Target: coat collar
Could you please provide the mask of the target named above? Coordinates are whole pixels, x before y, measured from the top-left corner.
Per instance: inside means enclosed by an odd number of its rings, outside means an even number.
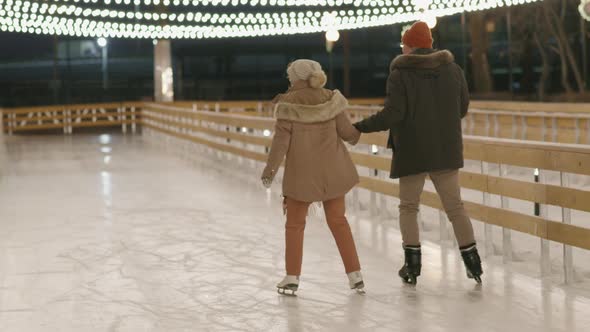
[[[348,100],[337,90],[335,90],[332,98],[328,101],[322,104],[314,105],[304,105],[288,103],[278,103],[275,107],[275,117],[280,120],[285,120],[303,123],[316,123],[328,121],[334,119],[348,107]]]
[[[416,69],[434,69],[447,64],[454,62],[454,57],[452,53],[446,50],[436,51],[438,50],[423,49],[419,49],[410,54],[397,56],[392,62],[390,66],[390,70],[399,69],[407,69],[411,68]]]
[[[305,89],[310,88],[308,81],[298,80],[299,81],[295,81],[291,86],[290,90],[294,91],[301,90]]]

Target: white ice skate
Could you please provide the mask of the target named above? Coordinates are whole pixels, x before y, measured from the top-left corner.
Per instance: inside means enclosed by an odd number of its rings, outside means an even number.
[[[349,285],[352,290],[356,290],[358,293],[363,294],[365,293],[364,288],[364,283],[362,275],[360,271],[358,271],[347,274],[349,281]]]
[[[296,296],[295,292],[298,290],[299,282],[299,278],[300,277],[296,276],[287,275],[278,285],[277,283],[277,292],[282,295],[292,296]]]

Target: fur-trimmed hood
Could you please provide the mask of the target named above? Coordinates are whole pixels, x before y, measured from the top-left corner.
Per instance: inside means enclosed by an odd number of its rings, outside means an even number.
[[[280,120],[285,120],[303,123],[316,123],[328,121],[334,119],[348,107],[348,100],[336,89],[331,99],[323,104],[313,105],[306,105],[287,103],[278,103],[275,107],[275,117]]]
[[[420,49],[411,54],[397,56],[392,62],[390,66],[390,71],[397,69],[406,69],[410,68],[419,69],[434,69],[443,65],[446,65],[454,62],[454,57],[452,53],[446,50],[434,51]]]

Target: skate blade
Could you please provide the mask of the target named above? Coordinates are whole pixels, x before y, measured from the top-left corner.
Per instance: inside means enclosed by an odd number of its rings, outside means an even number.
[[[364,281],[359,281],[361,282],[357,282],[351,289],[355,291],[359,294],[366,294],[365,289],[364,291],[365,284],[364,286]]]
[[[482,280],[481,275],[479,276],[474,276],[470,271],[469,273],[468,271],[467,276],[470,279],[474,279],[478,284],[482,284]]]
[[[297,288],[291,287],[286,287],[280,288],[282,287],[277,287],[277,293],[281,295],[290,297],[294,297],[298,296],[296,294]]]
[[[354,286],[351,287],[352,290],[364,289],[365,285],[364,286],[364,281],[359,281],[361,282],[357,282]]]
[[[413,286],[417,285],[417,278],[415,277],[402,277],[401,279],[405,284]]]

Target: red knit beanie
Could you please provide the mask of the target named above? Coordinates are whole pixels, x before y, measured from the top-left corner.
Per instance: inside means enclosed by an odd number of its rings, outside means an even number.
[[[428,26],[425,22],[417,21],[419,22],[414,23],[410,29],[405,32],[402,38],[402,43],[407,46],[411,48],[432,48],[433,40],[430,28]]]

